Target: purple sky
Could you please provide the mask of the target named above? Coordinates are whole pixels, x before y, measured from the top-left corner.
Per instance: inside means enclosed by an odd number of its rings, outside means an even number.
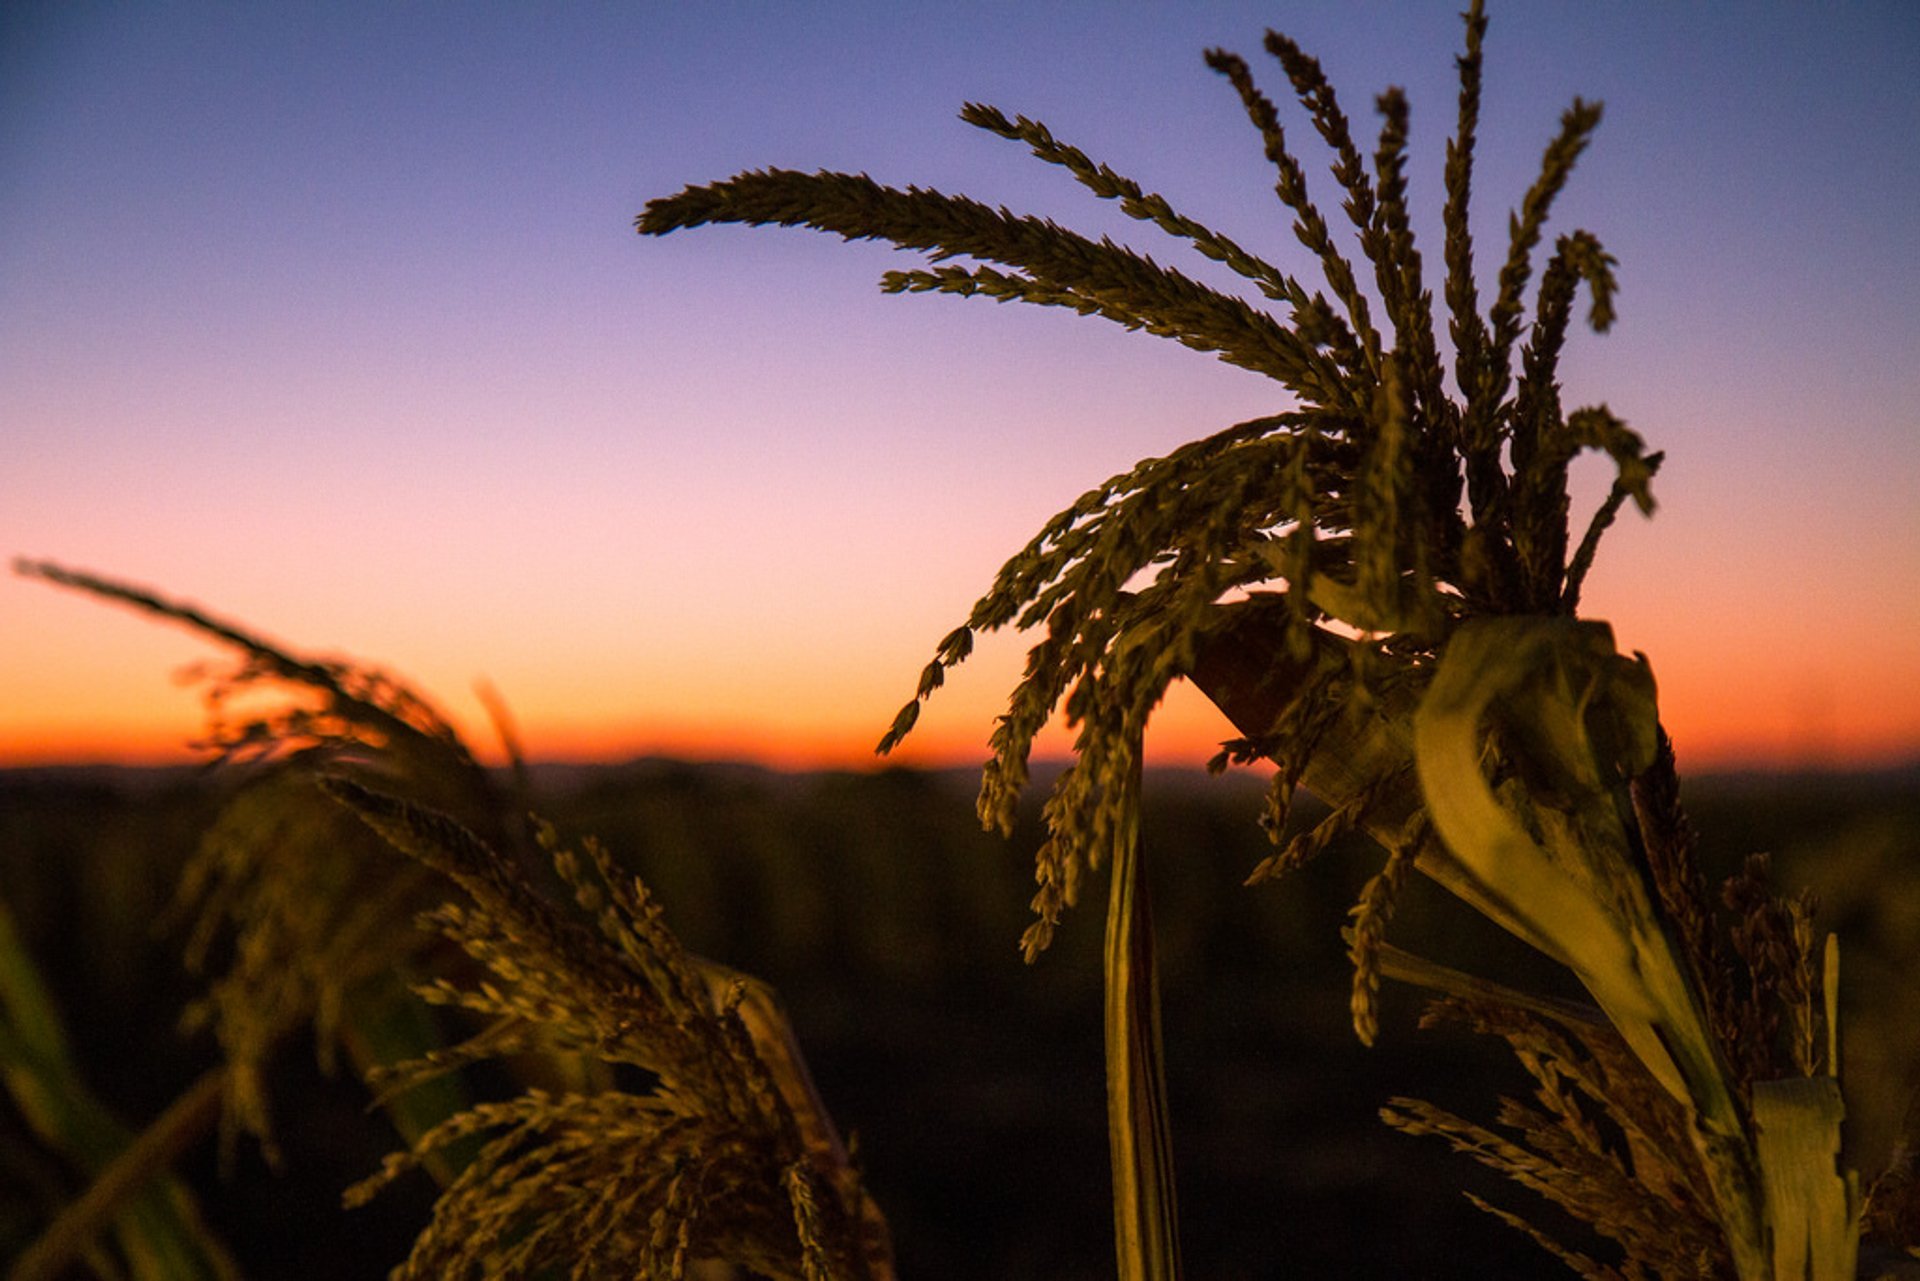
[[[1285,81],[1258,49],[1265,26],[1282,26],[1322,59],[1364,139],[1380,87],[1405,84],[1414,102],[1412,193],[1430,267],[1438,267],[1441,148],[1452,123],[1458,5],[142,5],[10,3],[0,24],[0,551],[63,560],[188,595],[298,643],[392,662],[476,722],[467,685],[486,673],[519,710],[535,752],[682,750],[841,760],[878,736],[936,641],[1047,515],[1133,460],[1281,404],[1277,387],[1170,344],[1060,312],[878,294],[876,276],[905,257],[804,232],[713,229],[642,241],[630,221],[647,198],[760,165],[845,168],[967,193],[1125,239],[1187,269],[1182,248],[1118,219],[1059,173],[953,118],[968,98],[1026,114],[1286,268],[1306,273],[1237,100],[1199,58],[1214,43],[1244,52],[1277,100]],[[1594,576],[1587,606],[1651,656],[1680,745],[1714,759],[1818,760],[1920,752],[1920,6],[1509,3],[1493,5],[1475,223],[1486,277],[1559,113],[1575,94],[1605,99],[1608,113],[1549,230],[1592,229],[1620,261],[1620,322],[1609,336],[1576,335],[1564,366],[1569,406],[1603,400],[1668,456],[1656,520],[1623,519]],[[150,755],[189,736],[195,714],[164,673],[200,650],[143,623],[11,578],[0,580],[0,760],[77,751]],[[974,755],[1019,662],[1008,642],[929,712],[928,742]],[[1316,180],[1326,168],[1297,110],[1289,134]]]

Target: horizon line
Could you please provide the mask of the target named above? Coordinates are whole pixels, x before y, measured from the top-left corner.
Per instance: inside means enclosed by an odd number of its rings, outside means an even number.
[[[782,775],[978,772],[987,762],[987,752],[965,759],[949,754],[903,753],[904,760],[875,754],[862,758],[831,756],[796,759],[742,752],[729,754],[642,750],[631,753],[574,755],[559,753],[529,756],[521,763],[534,771],[614,771],[652,766],[721,770],[747,770]],[[1683,771],[1683,779],[1742,777],[1869,777],[1920,774],[1920,751],[1876,756],[1794,760],[1757,756],[1710,757]],[[183,751],[154,755],[0,756],[0,775],[112,773],[217,773],[222,767],[216,755]],[[1149,772],[1211,774],[1205,760],[1174,762],[1163,760],[1146,764]],[[1036,771],[1050,772],[1067,767],[1075,760],[1071,753],[1037,752],[1029,759]],[[514,765],[496,754],[480,754],[478,763],[490,772],[507,772]],[[1230,767],[1221,777],[1265,777],[1260,765]]]

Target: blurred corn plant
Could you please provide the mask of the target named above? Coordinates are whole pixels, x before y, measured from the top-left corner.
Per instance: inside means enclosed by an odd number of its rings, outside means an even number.
[[[310,1029],[323,1065],[331,1069],[343,1051],[357,1073],[425,1051],[438,1035],[406,990],[408,972],[427,961],[431,937],[412,929],[413,917],[446,897],[433,875],[398,858],[312,788],[312,771],[351,763],[427,803],[444,806],[512,848],[524,847],[520,801],[481,766],[441,712],[408,685],[383,671],[343,659],[306,656],[209,613],[130,584],[46,562],[20,561],[15,571],[182,625],[230,652],[229,665],[195,665],[182,678],[202,683],[207,719],[201,746],[226,782],[222,806],[183,875],[172,914],[185,932],[186,961],[209,978],[207,994],[185,1013],[186,1025],[211,1029],[226,1058],[224,1132],[255,1136],[270,1159],[276,1155],[264,1074],[269,1061],[294,1033]],[[419,1133],[445,1116],[458,1099],[444,1090],[394,1101],[392,1117],[405,1133]]]
[[[520,1276],[564,1258],[575,1276],[683,1277],[691,1260],[721,1258],[769,1278],[891,1278],[887,1231],[818,1098],[767,986],[685,954],[638,879],[622,874],[602,846],[587,842],[585,862],[545,827],[539,838],[593,929],[567,917],[509,860],[443,814],[335,777],[326,790],[398,849],[461,886],[472,903],[446,905],[431,916],[438,929],[491,971],[490,981],[426,986],[425,997],[485,1016],[488,1024],[465,1043],[384,1072],[392,1088],[403,1089],[474,1061],[552,1047],[640,1070],[648,1088],[555,1094],[535,1088],[505,1103],[479,1105],[450,1118],[347,1195],[354,1204],[422,1160],[476,1134],[495,1133],[444,1192],[399,1277]]]
[[[1241,730],[1215,765],[1266,759],[1276,765],[1267,819],[1277,839],[1297,787],[1326,800],[1332,813],[1253,870],[1258,881],[1297,867],[1356,828],[1375,837],[1386,858],[1352,910],[1353,1017],[1363,1041],[1377,1035],[1376,993],[1383,973],[1440,990],[1435,1014],[1505,1038],[1539,1086],[1536,1105],[1504,1104],[1495,1131],[1414,1101],[1395,1101],[1386,1118],[1405,1130],[1443,1135],[1590,1225],[1618,1255],[1598,1262],[1497,1208],[1585,1277],[1852,1278],[1863,1198],[1856,1177],[1837,1168],[1842,1110],[1834,1022],[1837,949],[1816,935],[1808,903],[1773,893],[1757,865],[1733,881],[1720,913],[1696,865],[1647,661],[1618,653],[1607,624],[1578,618],[1581,590],[1603,535],[1627,502],[1649,514],[1659,458],[1604,405],[1564,408],[1556,368],[1583,286],[1594,330],[1613,323],[1614,261],[1586,230],[1557,235],[1534,273],[1550,211],[1601,117],[1599,104],[1574,100],[1520,203],[1484,309],[1469,216],[1486,19],[1477,1],[1466,15],[1456,124],[1444,165],[1444,343],[1410,226],[1406,168],[1409,104],[1398,88],[1375,99],[1382,123],[1369,165],[1322,67],[1287,37],[1265,41],[1333,160],[1332,174],[1370,279],[1364,282],[1314,200],[1276,109],[1236,54],[1206,54],[1245,107],[1322,290],[1216,233],[1029,119],[970,103],[962,119],[1013,142],[1239,277],[1269,305],[1211,287],[1128,247],[965,198],[843,173],[757,170],[650,202],[636,224],[647,235],[720,222],[808,227],[924,253],[925,266],[884,273],[881,288],[1063,306],[1174,340],[1275,380],[1286,406],[1113,476],[1049,521],[945,639],[879,748],[892,748],[980,633],[1008,626],[1040,633],[992,739],[978,809],[986,826],[1009,831],[1036,734],[1060,711],[1076,732],[1074,761],[1050,791],[1026,955],[1040,953],[1091,871],[1108,864],[1107,1075],[1119,1270],[1128,1279],[1178,1276],[1177,1229],[1148,905],[1139,842],[1141,736],[1171,682],[1194,681]],[[1395,897],[1418,870],[1579,978],[1594,1004],[1574,1007],[1490,984],[1384,944]],[[1576,540],[1570,522],[1569,463],[1586,450],[1611,459],[1615,482]]]
[[[409,1148],[347,1195],[351,1206],[415,1167],[443,1184],[432,1218],[397,1276],[529,1275],[557,1265],[573,1276],[734,1277],[736,1264],[768,1278],[891,1277],[888,1234],[818,1096],[777,998],[764,983],[684,952],[642,887],[589,842],[589,872],[548,826],[525,819],[526,772],[506,712],[486,695],[512,764],[506,783],[483,767],[433,703],[397,679],[356,662],[304,656],[197,608],[129,584],[45,562],[19,561],[15,571],[177,622],[238,653],[232,668],[188,673],[207,682],[207,749],[230,782],[222,807],[181,879],[178,910],[192,967],[226,963],[184,1022],[213,1030],[225,1059],[139,1137],[117,1132],[85,1095],[61,1045],[56,1013],[0,916],[0,1073],[29,1125],[97,1178],[14,1265],[15,1281],[55,1276],[73,1259],[106,1260],[97,1241],[108,1228],[138,1277],[231,1276],[232,1267],[166,1169],[217,1120],[228,1139],[249,1132],[276,1161],[265,1079],[269,1063],[304,1026],[329,1068],[343,1050]],[[523,1092],[507,1100],[475,1101],[458,1070],[498,1059]],[[452,1045],[430,1006],[483,1021]],[[595,927],[570,919],[555,900],[571,896]]]

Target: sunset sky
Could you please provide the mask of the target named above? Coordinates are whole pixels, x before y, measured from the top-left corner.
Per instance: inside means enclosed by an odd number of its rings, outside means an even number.
[[[878,293],[877,276],[906,256],[803,231],[719,228],[642,240],[631,222],[647,199],[756,166],[847,169],[968,194],[1126,241],[1212,281],[1180,245],[1123,221],[1059,172],[955,118],[967,99],[1027,115],[1283,267],[1310,276],[1237,98],[1200,60],[1213,44],[1246,53],[1273,98],[1287,96],[1261,32],[1281,26],[1321,58],[1362,134],[1387,83],[1410,91],[1416,230],[1437,269],[1441,162],[1456,90],[1457,4],[1268,3],[1256,4],[7,4],[0,18],[0,554],[55,560],[164,589],[305,649],[368,658],[413,679],[485,744],[476,679],[501,690],[534,757],[613,759],[646,752],[836,766],[864,761],[934,646],[1039,524],[1099,479],[1228,423],[1286,407],[1278,385],[1167,342],[1057,310]],[[1607,116],[1548,230],[1592,229],[1620,261],[1619,323],[1608,336],[1576,333],[1563,368],[1568,406],[1604,401],[1667,456],[1655,518],[1622,517],[1590,582],[1585,609],[1650,658],[1684,765],[1850,765],[1920,757],[1920,5],[1492,4],[1475,223],[1487,280],[1505,244],[1504,225],[1571,97],[1604,98]],[[0,763],[181,760],[200,720],[195,696],[169,675],[211,651],[184,633],[11,574],[0,575]],[[976,761],[1026,646],[1012,636],[989,643],[930,706],[904,760]],[[1169,704],[1155,759],[1197,765],[1229,729],[1195,697]],[[1313,180],[1325,179],[1324,155],[1297,107],[1283,118]],[[1598,462],[1580,472],[1580,522],[1605,483]]]

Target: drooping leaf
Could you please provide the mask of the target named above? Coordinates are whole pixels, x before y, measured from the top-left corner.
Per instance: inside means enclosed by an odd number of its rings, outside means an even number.
[[[1415,761],[1423,795],[1436,828],[1464,872],[1499,909],[1495,919],[1576,971],[1611,1014],[1644,1022],[1655,1014],[1639,977],[1624,923],[1610,913],[1582,868],[1540,844],[1496,795],[1484,772],[1485,718],[1497,703],[1525,703],[1530,714],[1510,717],[1531,735],[1541,756],[1528,756],[1564,783],[1590,770],[1591,754],[1577,716],[1567,715],[1576,700],[1591,702],[1593,688],[1574,689],[1582,665],[1599,651],[1614,658],[1610,629],[1603,624],[1558,619],[1506,618],[1469,622],[1456,633],[1414,720]]]
[[[1606,624],[1555,617],[1514,616],[1473,620],[1456,632],[1414,721],[1415,761],[1433,823],[1469,877],[1583,981],[1645,1067],[1695,1116],[1691,1136],[1713,1191],[1737,1275],[1748,1281],[1768,1276],[1768,1236],[1757,1165],[1737,1099],[1696,990],[1649,898],[1625,826],[1628,780],[1649,765],[1657,749],[1653,681],[1644,661],[1618,655]],[[1484,771],[1491,727],[1504,735],[1513,774],[1497,796]],[[1526,823],[1508,803],[1524,799]]]

